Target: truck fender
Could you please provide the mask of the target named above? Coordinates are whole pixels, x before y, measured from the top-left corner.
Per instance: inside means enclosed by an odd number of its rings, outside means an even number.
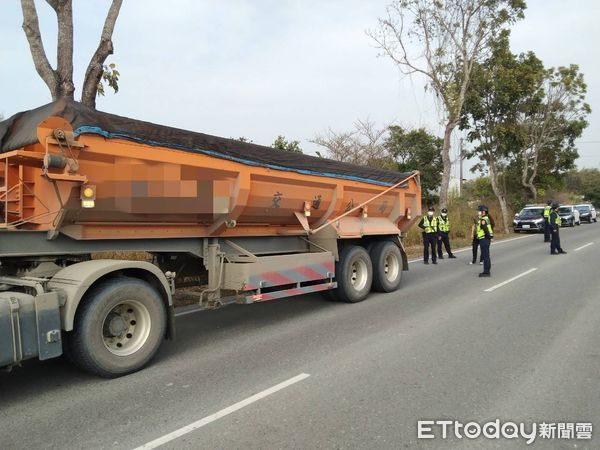
[[[119,275],[129,276],[152,281],[164,300],[168,316],[167,323],[167,337],[174,338],[174,309],[170,285],[162,271],[152,263],[141,261],[117,260],[100,259],[82,262],[71,265],[57,272],[47,284],[48,289],[62,293],[64,297],[61,303],[61,319],[63,331],[72,331],[77,308],[82,299],[89,288],[102,278]]]

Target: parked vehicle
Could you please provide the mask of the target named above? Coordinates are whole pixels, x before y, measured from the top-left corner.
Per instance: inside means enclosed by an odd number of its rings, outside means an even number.
[[[597,222],[597,214],[596,210],[592,204],[579,204],[574,206],[579,212],[580,216],[580,220],[590,223],[592,222]]]
[[[543,216],[544,206],[527,206],[518,213],[516,214],[513,220],[513,226],[514,232],[544,232],[544,218]]]
[[[419,172],[399,173],[333,161],[143,122],[99,112],[72,101],[62,100],[18,114],[0,124],[0,367],[10,368],[31,357],[43,360],[59,356],[64,350],[79,367],[105,377],[115,377],[141,369],[151,360],[164,338],[173,338],[175,329],[174,312],[180,294],[197,303],[197,309],[213,309],[232,303],[248,304],[320,291],[332,291],[337,300],[354,303],[366,299],[371,290],[390,292],[398,289],[409,262],[402,243],[403,234],[421,215]],[[119,252],[121,259],[97,259],[97,252]],[[140,261],[139,254],[151,257]]]
[[[568,226],[573,227],[581,224],[580,214],[577,208],[573,205],[564,205],[559,207],[558,212],[561,219],[561,226]]]

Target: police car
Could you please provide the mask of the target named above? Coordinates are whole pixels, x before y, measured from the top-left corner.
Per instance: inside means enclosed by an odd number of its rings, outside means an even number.
[[[536,206],[527,206],[521,210],[517,215],[516,213],[513,222],[513,228],[516,233],[523,231],[524,232],[544,232],[544,218],[543,216],[544,206],[534,205]]]
[[[580,215],[579,210],[572,205],[563,205],[558,208],[558,213],[561,219],[561,226],[568,226],[573,227],[581,224]]]
[[[580,221],[585,221],[589,223],[593,222],[597,222],[597,214],[595,209],[592,204],[578,204],[574,207],[580,212]]]

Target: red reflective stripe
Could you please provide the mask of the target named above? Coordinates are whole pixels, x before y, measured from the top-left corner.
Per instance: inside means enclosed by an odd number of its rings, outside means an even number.
[[[267,280],[271,282],[275,285],[280,285],[287,284],[296,283],[296,281],[283,275],[282,273],[278,272],[269,272],[258,275],[259,277]]]
[[[311,280],[315,280],[327,278],[326,274],[322,274],[316,271],[309,266],[304,266],[306,267],[297,268],[295,271],[300,274],[307,278],[307,281]]]

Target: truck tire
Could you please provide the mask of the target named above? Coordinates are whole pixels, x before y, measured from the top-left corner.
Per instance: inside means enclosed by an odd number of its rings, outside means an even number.
[[[400,250],[397,245],[390,241],[379,241],[372,248],[370,254],[373,266],[373,290],[380,292],[392,292],[398,289],[401,283],[402,277],[402,256]]]
[[[77,312],[73,330],[67,334],[67,346],[68,358],[80,368],[106,378],[113,378],[134,372],[144,367],[156,353],[165,335],[166,327],[166,312],[164,303],[154,288],[144,281],[135,278],[121,277],[101,282],[87,293]]]
[[[365,248],[355,245],[350,245],[342,249],[339,256],[339,260],[336,264],[336,280],[338,286],[334,294],[338,300],[349,303],[355,303],[364,300],[368,295],[371,289],[373,278],[373,270],[371,258]]]

